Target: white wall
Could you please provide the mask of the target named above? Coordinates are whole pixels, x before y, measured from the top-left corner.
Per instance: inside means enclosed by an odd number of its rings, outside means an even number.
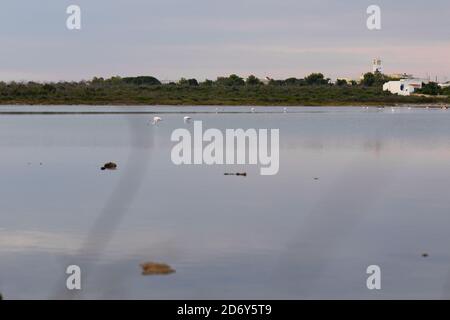
[[[423,80],[421,79],[403,79],[399,81],[390,81],[384,84],[383,86],[383,90],[386,91],[390,91],[391,93],[400,95],[407,96],[411,94],[415,91],[415,87],[412,85],[419,85],[421,89]]]

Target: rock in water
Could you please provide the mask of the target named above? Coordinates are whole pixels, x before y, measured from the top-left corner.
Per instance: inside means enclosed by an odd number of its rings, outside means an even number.
[[[142,275],[166,275],[176,272],[169,265],[160,263],[147,262],[140,265],[142,269]]]
[[[245,172],[241,173],[224,173],[225,176],[242,176],[246,177],[247,175],[247,173]]]
[[[112,162],[107,162],[109,163],[105,163],[103,167],[102,166],[101,170],[116,170],[117,168],[117,164]]]

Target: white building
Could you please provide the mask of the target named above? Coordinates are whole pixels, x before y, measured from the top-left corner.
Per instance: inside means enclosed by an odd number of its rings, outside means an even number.
[[[373,59],[372,68],[372,73],[374,73],[378,72],[382,73],[382,63],[381,59],[377,58],[378,59]]]
[[[423,83],[426,83],[425,84],[429,82],[428,80],[420,79],[402,79],[398,81],[392,81],[386,82],[383,86],[383,90],[386,91],[390,91],[391,93],[400,95],[404,96],[408,96],[412,94],[415,90],[423,88],[422,87]]]
[[[450,87],[450,81],[449,81],[445,83],[441,83],[438,85],[442,88],[445,88]]]

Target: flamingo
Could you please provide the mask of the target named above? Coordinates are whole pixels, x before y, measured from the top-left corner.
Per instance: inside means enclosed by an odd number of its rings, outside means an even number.
[[[153,120],[152,124],[155,125],[162,121],[162,118],[158,117],[154,117]]]

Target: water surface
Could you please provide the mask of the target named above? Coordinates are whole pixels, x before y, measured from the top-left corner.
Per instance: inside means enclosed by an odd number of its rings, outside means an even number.
[[[0,290],[5,298],[44,299],[50,297],[148,299],[228,299],[370,298],[450,298],[450,111],[420,109],[339,107],[289,108],[287,114],[280,108],[257,108],[253,114],[248,107],[168,107],[1,106],[0,112]],[[258,166],[174,166],[170,159],[170,135],[174,129],[193,126],[182,121],[188,113],[195,120],[202,120],[205,128],[280,128],[280,172],[274,176],[260,176]],[[83,288],[78,296],[71,296],[65,289],[65,267],[77,263],[83,270]],[[146,261],[165,262],[177,270],[170,276],[141,276],[139,264]],[[382,268],[382,291],[369,291],[366,286],[366,267],[375,264]],[[105,172],[99,169],[107,161],[117,162],[120,170]],[[228,171],[249,173],[246,178],[223,176]],[[149,124],[155,114],[164,119],[157,127]]]

